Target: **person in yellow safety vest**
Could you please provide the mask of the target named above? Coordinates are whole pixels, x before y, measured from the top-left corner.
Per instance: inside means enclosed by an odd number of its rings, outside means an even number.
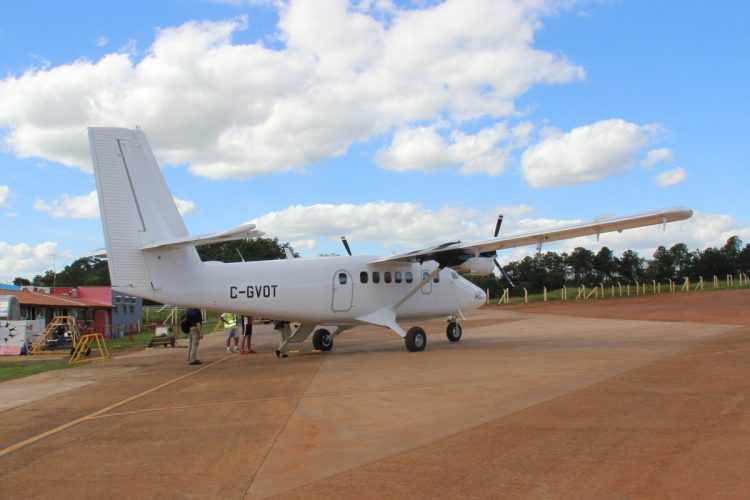
[[[220,315],[220,320],[223,324],[224,328],[228,328],[226,343],[226,352],[239,352],[239,337],[240,331],[238,333],[236,316],[230,313],[226,312]],[[234,348],[231,347],[231,342],[234,338]]]

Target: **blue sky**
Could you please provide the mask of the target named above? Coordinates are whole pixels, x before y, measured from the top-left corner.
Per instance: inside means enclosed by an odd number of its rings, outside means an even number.
[[[750,213],[744,200],[750,151],[744,125],[750,113],[749,8],[745,2],[658,4],[642,1],[536,3],[516,13],[510,3],[485,1],[412,3],[320,1],[313,10],[298,3],[175,1],[133,2],[124,10],[105,3],[33,1],[3,5],[0,20],[0,141],[0,280],[32,275],[50,266],[54,254],[58,265],[103,245],[84,145],[86,125],[143,125],[174,194],[191,208],[185,219],[192,232],[209,232],[256,219],[260,229],[295,243],[304,256],[341,250],[336,237],[347,233],[357,253],[383,253],[438,241],[486,236],[498,211],[506,212],[507,231],[520,231],[611,214],[625,214],[678,205],[696,209],[697,217],[664,233],[646,230],[601,241],[619,250],[629,246],[647,254],[657,245],[684,241],[693,247],[718,243],[733,233],[750,240]],[[647,168],[642,160],[659,149],[662,160]],[[571,242],[597,248],[595,240]],[[104,61],[115,60],[115,69],[106,69]]]

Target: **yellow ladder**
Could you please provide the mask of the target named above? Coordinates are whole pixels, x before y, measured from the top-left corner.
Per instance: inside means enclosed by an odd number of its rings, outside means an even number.
[[[55,316],[47,326],[42,336],[33,343],[29,354],[42,354],[46,348],[48,339],[58,326],[66,326],[72,337],[72,344],[74,348],[78,345],[80,339],[80,335],[78,330],[76,318],[71,316]]]
[[[69,361],[69,365],[91,361],[94,359],[109,359],[111,356],[101,333],[94,333],[81,336]],[[92,345],[94,343],[100,355],[96,358],[91,358],[89,357]],[[82,356],[86,356],[86,358],[82,360]]]

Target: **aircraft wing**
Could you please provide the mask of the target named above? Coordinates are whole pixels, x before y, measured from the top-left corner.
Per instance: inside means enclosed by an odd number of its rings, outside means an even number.
[[[183,238],[172,240],[154,242],[140,248],[143,250],[161,250],[178,247],[191,244],[197,246],[206,245],[221,242],[252,238],[262,236],[264,233],[255,229],[255,224],[247,223],[232,229],[216,233],[204,235],[190,236]]]
[[[461,264],[468,258],[480,256],[480,254],[506,249],[539,244],[610,232],[662,224],[689,219],[693,214],[692,210],[681,208],[677,208],[618,218],[602,219],[587,223],[553,228],[542,231],[518,234],[484,240],[463,243],[459,241],[446,243],[428,248],[377,259],[369,263],[376,264],[395,262],[420,262],[432,260],[437,261],[441,266],[448,267]]]

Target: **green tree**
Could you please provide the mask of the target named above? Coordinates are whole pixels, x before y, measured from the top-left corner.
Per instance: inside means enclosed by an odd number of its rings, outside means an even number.
[[[613,275],[616,273],[617,267],[613,252],[608,247],[603,246],[593,259],[593,265],[597,276],[600,281],[610,283],[613,279]]]
[[[581,284],[592,285],[596,282],[596,277],[594,273],[594,253],[591,251],[582,247],[577,247],[567,256],[566,263],[570,268],[573,275],[573,280],[576,285]]]
[[[689,251],[687,246],[683,243],[679,243],[672,246],[670,249],[673,259],[675,275],[677,277],[693,274],[694,255]]]
[[[637,252],[630,250],[626,250],[619,259],[616,259],[616,265],[617,273],[622,281],[629,283],[642,280],[643,274],[644,259],[639,256]]]
[[[66,287],[91,286],[110,286],[110,278],[107,261],[96,257],[84,257],[74,261],[57,274],[55,281],[55,286]]]
[[[738,256],[737,263],[738,270],[739,270],[745,273],[750,273],[750,244],[747,244],[743,249]]]
[[[268,238],[256,238],[258,239],[230,241],[197,247],[200,258],[204,261],[232,262],[249,261],[272,260],[285,258],[285,248],[289,248],[293,252],[295,256],[299,256],[293,250],[289,243],[280,243],[277,238],[272,239]]]
[[[32,284],[31,281],[25,278],[21,277],[16,277],[13,281],[13,285],[18,286],[29,286]]]
[[[46,287],[51,287],[55,282],[55,274],[52,270],[48,270],[42,275],[37,275],[33,278],[32,283],[33,286]]]
[[[663,246],[659,246],[653,255],[653,259],[650,261],[646,270],[646,276],[650,279],[661,281],[665,281],[675,277],[675,261],[674,256],[670,250],[668,250]]]

